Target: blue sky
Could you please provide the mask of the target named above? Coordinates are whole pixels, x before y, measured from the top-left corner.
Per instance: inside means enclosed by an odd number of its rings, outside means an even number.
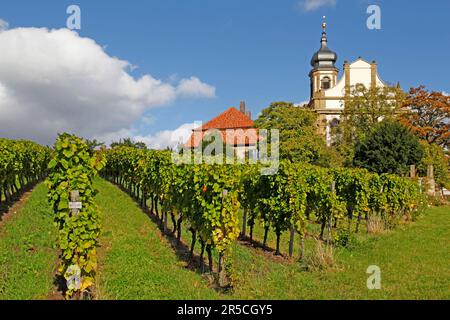
[[[450,2],[441,0],[419,1],[396,0],[391,1],[337,0],[319,0],[323,5],[313,10],[306,10],[299,0],[196,0],[184,1],[178,0],[80,1],[42,0],[38,1],[2,0],[0,4],[0,18],[9,23],[9,28],[30,27],[64,28],[67,17],[66,9],[69,4],[78,4],[82,11],[82,28],[79,32],[80,36],[90,38],[105,48],[106,54],[125,60],[138,67],[130,73],[136,78],[148,74],[167,83],[193,76],[216,88],[216,98],[194,97],[179,99],[160,107],[148,109],[144,112],[147,122],[134,122],[138,135],[153,135],[163,130],[172,130],[183,124],[199,120],[208,120],[231,106],[238,106],[240,100],[245,100],[254,116],[273,101],[301,102],[309,98],[309,64],[312,54],[319,48],[321,17],[327,15],[329,46],[339,55],[338,66],[342,66],[344,60],[354,61],[359,55],[369,61],[377,60],[382,80],[392,83],[399,81],[404,89],[423,84],[434,90],[450,91],[450,28],[448,21]],[[378,4],[382,11],[382,30],[369,30],[366,26],[367,15],[366,10],[369,4]]]

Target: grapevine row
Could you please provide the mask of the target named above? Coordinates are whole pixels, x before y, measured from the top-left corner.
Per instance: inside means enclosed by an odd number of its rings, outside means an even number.
[[[4,201],[7,205],[20,193],[34,184],[45,176],[47,172],[47,164],[51,156],[51,149],[41,146],[33,142],[27,141],[19,141],[4,139],[0,139],[0,205]]]
[[[92,151],[83,140],[75,136],[64,133],[60,135],[55,143],[53,157],[48,166],[50,171],[46,183],[48,187],[48,198],[54,212],[54,220],[58,230],[58,243],[60,251],[60,262],[59,273],[66,281],[67,287],[65,291],[66,297],[79,299],[90,298],[92,294],[91,288],[94,284],[97,266],[97,255],[98,239],[100,232],[100,225],[94,200],[96,192],[93,187],[93,179],[97,173],[104,165],[104,160],[101,153]],[[68,203],[80,203],[78,208],[71,208]]]
[[[290,256],[292,252],[294,235],[299,234],[303,244],[308,224],[318,224],[320,228],[320,238],[332,242],[338,228],[357,233],[363,220],[368,224],[371,219],[380,219],[387,225],[392,225],[403,217],[415,214],[423,201],[416,181],[392,175],[377,175],[358,169],[327,169],[304,164],[295,164],[285,161],[280,162],[278,173],[274,175],[262,175],[259,165],[187,164],[177,165],[172,162],[170,152],[119,147],[106,151],[107,164],[102,173],[104,177],[121,186],[137,199],[143,207],[150,205],[151,209],[159,218],[167,231],[169,216],[174,226],[173,232],[181,241],[181,231],[184,224],[191,232],[191,255],[197,240],[201,245],[201,262],[205,251],[208,255],[209,265],[212,271],[212,249],[219,253],[219,274],[223,267],[223,258],[231,253],[231,245],[238,237],[240,232],[239,209],[244,209],[243,236],[247,225],[250,229],[250,239],[253,239],[253,228],[257,220],[261,222],[265,230],[263,245],[266,245],[268,233],[272,230],[277,236],[276,254],[280,254],[280,240],[282,233],[291,232]]]
[[[185,224],[192,235],[191,250],[192,257],[197,240],[201,245],[201,262],[206,251],[208,256],[210,271],[213,267],[212,253],[215,249],[219,256],[218,269],[220,275],[225,268],[226,258],[231,252],[231,244],[239,237],[238,220],[238,212],[240,205],[238,198],[238,192],[240,188],[240,180],[239,173],[232,165],[176,165],[172,162],[170,152],[163,151],[141,150],[130,148],[115,148],[107,152],[107,165],[103,173],[106,178],[121,186],[140,201],[143,207],[151,203],[151,209],[160,219],[167,230],[169,216],[173,223],[178,240],[181,240],[181,230]]]

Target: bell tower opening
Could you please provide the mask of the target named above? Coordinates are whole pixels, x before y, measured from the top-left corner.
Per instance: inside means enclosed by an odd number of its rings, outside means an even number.
[[[326,76],[322,78],[321,83],[321,89],[326,90],[330,88],[331,88],[331,79],[327,76]]]

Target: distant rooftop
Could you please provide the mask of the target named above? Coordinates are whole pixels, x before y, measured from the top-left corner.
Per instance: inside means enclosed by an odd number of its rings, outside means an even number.
[[[254,123],[251,119],[250,112],[246,112],[245,107],[245,103],[241,101],[240,110],[233,107],[230,108],[216,117],[197,128],[193,130],[193,133],[185,145],[186,147],[193,148],[197,148],[200,144],[207,130],[219,130],[223,140],[226,144],[230,144],[235,146],[240,145],[251,145],[256,144],[259,138],[257,129],[254,129]],[[226,132],[227,129],[235,129],[235,131],[230,132]],[[243,130],[236,130],[236,129],[241,129]]]
[[[227,110],[198,128],[194,129],[196,131],[205,131],[211,129],[229,129],[246,128],[250,128],[254,126],[254,122],[250,119],[249,115],[242,112],[233,107],[232,107]]]

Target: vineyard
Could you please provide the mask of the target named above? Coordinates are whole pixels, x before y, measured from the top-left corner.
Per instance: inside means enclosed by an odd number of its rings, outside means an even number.
[[[184,224],[191,233],[191,256],[197,240],[201,245],[200,262],[207,251],[209,271],[213,271],[212,250],[218,252],[218,280],[221,285],[226,282],[230,284],[233,277],[231,260],[233,242],[241,235],[246,239],[246,225],[250,228],[249,241],[253,241],[253,228],[256,221],[260,221],[264,228],[263,246],[265,248],[269,231],[274,232],[277,238],[275,255],[280,255],[280,240],[283,233],[290,232],[289,257],[293,256],[294,239],[297,233],[302,244],[299,259],[304,257],[304,241],[307,236],[315,237],[331,245],[345,234],[358,233],[363,220],[368,232],[374,221],[379,221],[387,228],[392,228],[402,219],[411,219],[418,214],[424,203],[417,181],[392,175],[371,174],[364,170],[354,169],[328,169],[282,161],[278,173],[274,175],[261,175],[258,165],[229,165],[207,164],[177,165],[172,162],[170,152],[141,150],[130,148],[116,148],[106,152],[107,164],[101,175],[124,189],[145,207],[149,204],[151,212],[156,214],[167,232],[170,217],[173,227],[172,233],[180,240]],[[320,232],[316,235],[307,233],[308,224],[320,225]],[[242,224],[239,218],[240,207],[244,212]]]
[[[150,258],[146,246],[155,246],[161,268],[155,265],[149,275],[145,270],[141,277],[151,277],[150,287],[161,280],[151,275],[165,278],[164,270],[190,287],[189,282],[205,281],[196,277],[194,272],[180,273],[173,265],[173,249],[179,257],[214,282],[213,287],[220,288],[220,292],[247,297],[245,286],[255,286],[245,274],[252,271],[255,266],[269,264],[275,278],[286,286],[289,281],[287,276],[294,269],[300,280],[316,271],[303,271],[316,247],[331,251],[347,247],[355,236],[376,234],[383,230],[389,230],[419,217],[426,207],[426,199],[417,180],[388,174],[377,175],[361,169],[333,168],[329,169],[305,164],[280,161],[278,173],[264,176],[259,164],[224,165],[220,164],[175,164],[171,152],[119,147],[95,151],[89,148],[83,140],[69,134],[61,134],[52,149],[23,141],[0,140],[1,156],[1,188],[2,202],[11,204],[24,188],[29,188],[47,175],[45,192],[41,184],[30,203],[49,203],[48,207],[28,210],[29,230],[3,233],[0,225],[0,238],[16,234],[21,238],[3,242],[0,246],[0,280],[8,278],[9,269],[20,273],[21,267],[29,258],[29,249],[17,259],[22,259],[16,269],[10,264],[11,251],[30,233],[42,238],[39,243],[57,243],[56,251],[35,247],[28,239],[25,247],[34,250],[44,250],[47,261],[35,260],[41,269],[51,270],[54,260],[51,253],[58,255],[57,281],[65,285],[63,292],[66,299],[89,299],[103,297],[103,291],[97,292],[99,286],[109,286],[120,272],[120,265],[129,270],[137,268],[134,272],[126,272],[127,279],[117,282],[119,287],[134,284],[135,290],[147,292],[147,288],[141,288],[139,261]],[[108,238],[116,233],[134,240],[119,250],[107,244],[113,240]],[[200,294],[212,297],[207,285],[184,293],[201,298]],[[160,231],[151,226],[153,220],[172,245],[166,248],[157,238]],[[13,289],[16,283],[0,283],[0,297]],[[141,209],[135,210],[122,193],[126,192]],[[55,230],[49,227],[48,214],[51,210]],[[115,190],[107,186],[106,179],[121,189]],[[104,260],[108,250],[116,253],[109,260]],[[186,247],[186,257],[176,251]],[[40,219],[32,213],[45,214],[45,219]],[[150,290],[148,294],[155,298],[156,291]],[[122,231],[132,220],[137,222]],[[24,217],[19,226],[28,224]],[[46,191],[48,199],[40,199]],[[41,222],[41,231],[34,231]],[[145,212],[153,219],[147,221]],[[99,263],[103,265],[99,272]]]
[[[10,205],[15,198],[22,192],[39,181],[44,178],[47,172],[47,165],[51,156],[51,150],[29,141],[16,141],[4,139],[0,139],[0,212],[2,211],[1,207]]]

